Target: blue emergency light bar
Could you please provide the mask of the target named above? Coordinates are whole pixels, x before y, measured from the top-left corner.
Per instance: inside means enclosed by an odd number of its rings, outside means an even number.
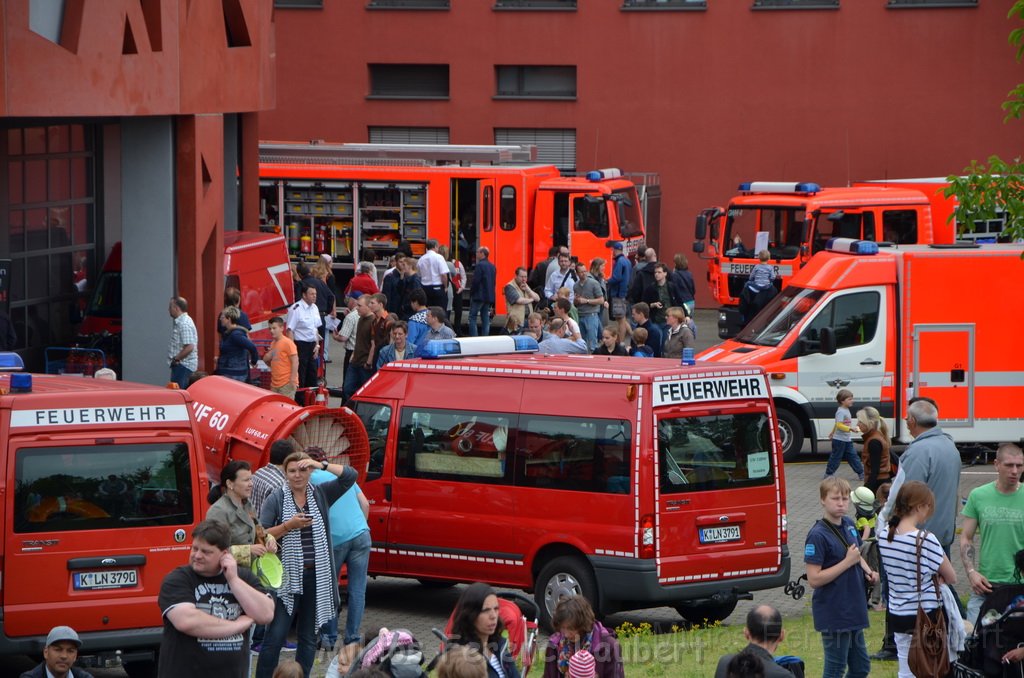
[[[860,255],[875,255],[879,253],[879,248],[877,242],[848,238],[831,238],[827,243],[825,249],[829,251],[846,253]]]
[[[620,178],[622,175],[621,169],[613,168],[604,169],[587,172],[585,178],[589,181],[600,181],[604,179],[609,179]]]
[[[430,340],[420,353],[421,357],[428,359],[436,359],[450,357],[456,357],[479,356],[536,352],[540,349],[537,342],[533,337],[525,336],[496,336],[492,337],[478,337],[444,340]]]
[[[20,355],[13,352],[0,352],[0,371],[19,371],[24,369],[24,364]]]
[[[739,185],[738,190],[742,192],[755,193],[790,193],[813,194],[822,191],[820,184],[809,182],[769,182],[760,181],[756,182],[746,182]]]

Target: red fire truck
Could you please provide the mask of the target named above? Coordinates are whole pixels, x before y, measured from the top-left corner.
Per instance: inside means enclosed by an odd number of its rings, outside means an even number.
[[[609,257],[608,240],[623,241],[631,254],[645,237],[645,198],[656,193],[656,180],[647,174],[648,183],[640,188],[618,170],[598,170],[579,177],[565,177],[555,166],[536,162],[535,146],[491,146],[261,143],[261,213],[264,227],[285,233],[293,259],[315,259],[323,254],[330,254],[339,283],[345,282],[360,261],[372,261],[382,270],[402,242],[407,242],[414,256],[424,253],[427,238],[449,246],[452,255],[472,270],[477,247],[489,247],[500,285],[513,278],[516,267],[527,266],[544,259],[553,245],[565,245],[582,261]],[[499,294],[497,312],[504,312],[504,301]]]
[[[708,261],[708,278],[713,296],[721,306],[719,316],[719,337],[733,337],[750,319],[742,318],[738,306],[741,294],[761,250],[766,249],[777,274],[776,285],[781,289],[833,236],[905,244],[952,243],[956,235],[956,225],[951,218],[956,201],[943,195],[948,183],[945,178],[914,179],[859,182],[849,187],[827,188],[808,182],[750,182],[739,185],[740,194],[730,200],[727,208],[715,207],[705,209],[697,216],[693,249]]]

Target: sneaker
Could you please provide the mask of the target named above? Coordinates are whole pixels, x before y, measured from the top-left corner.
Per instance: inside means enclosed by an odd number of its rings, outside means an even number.
[[[285,652],[294,652],[297,648],[297,644],[293,642],[287,641],[283,644],[282,651]]]

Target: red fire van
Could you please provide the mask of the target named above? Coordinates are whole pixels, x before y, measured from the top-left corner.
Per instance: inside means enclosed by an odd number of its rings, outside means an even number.
[[[590,356],[475,355],[480,347],[531,340],[519,336],[430,343],[465,357],[405,360],[386,365],[357,393],[351,405],[369,432],[371,457],[364,491],[371,504],[371,574],[453,582],[481,581],[533,591],[545,623],[561,595],[584,594],[600,612],[670,604],[689,620],[723,620],[749,592],[784,585],[790,572],[785,485],[775,414],[763,370],[703,363],[684,367],[670,360]]]

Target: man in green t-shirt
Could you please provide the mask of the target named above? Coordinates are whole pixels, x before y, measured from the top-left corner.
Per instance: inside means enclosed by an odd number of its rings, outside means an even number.
[[[997,586],[1014,582],[1014,555],[1024,547],[1024,494],[1021,490],[1020,478],[1024,467],[1024,451],[1015,444],[1005,443],[999,446],[994,464],[997,472],[997,480],[972,490],[962,513],[964,517],[960,542],[961,557],[971,588],[971,595],[967,605],[967,621],[976,624],[978,614],[986,597]],[[978,530],[981,538],[980,552],[976,555],[973,539]]]

